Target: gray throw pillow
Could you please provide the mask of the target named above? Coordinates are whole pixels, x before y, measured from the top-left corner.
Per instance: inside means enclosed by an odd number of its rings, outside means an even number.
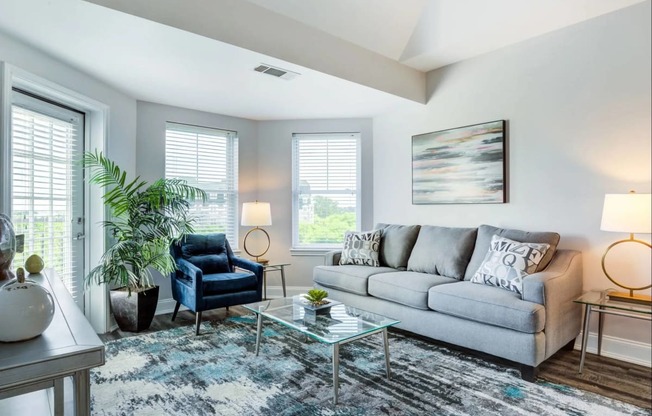
[[[523,243],[495,235],[491,239],[490,247],[483,262],[472,278],[470,282],[495,286],[522,294],[523,279],[530,274],[534,273],[551,245],[544,243]]]
[[[537,267],[536,272],[541,271],[545,269],[552,259],[556,251],[560,238],[559,233],[549,232],[530,232],[513,229],[507,229],[499,228],[488,225],[482,225],[478,228],[478,232],[474,250],[470,261],[465,273],[465,280],[470,280],[483,262],[489,248],[492,237],[496,235],[517,241],[531,243],[545,243],[550,245],[550,247]]]
[[[477,228],[461,228],[430,226],[425,225],[420,229],[417,241],[408,260],[408,270],[454,278],[462,280],[472,254],[476,238]]]
[[[344,247],[340,259],[339,265],[363,265],[379,267],[379,254],[381,234],[380,229],[366,232],[356,232],[346,231],[345,236]]]
[[[415,243],[419,234],[420,225],[402,225],[378,223],[375,228],[382,231],[380,247],[380,265],[401,270],[406,270],[409,258]]]

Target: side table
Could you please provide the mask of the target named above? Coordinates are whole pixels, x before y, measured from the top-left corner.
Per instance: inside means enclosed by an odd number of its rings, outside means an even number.
[[[598,355],[601,355],[602,341],[602,336],[604,321],[604,315],[615,315],[630,318],[652,321],[652,306],[624,302],[609,299],[608,291],[592,291],[583,294],[573,302],[584,305],[585,311],[581,349],[581,356],[579,369],[579,373],[582,373],[584,364],[588,339],[588,331],[592,312],[598,313],[599,320],[598,327]]]
[[[272,272],[279,271],[281,276],[281,280],[283,293],[283,298],[287,297],[286,292],[285,274],[284,271],[285,266],[289,266],[292,264],[286,263],[271,263],[263,265],[263,299],[267,299],[266,293],[267,287],[267,273]]]

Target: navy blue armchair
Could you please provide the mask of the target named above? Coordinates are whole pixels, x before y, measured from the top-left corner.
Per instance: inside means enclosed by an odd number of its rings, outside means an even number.
[[[172,318],[174,322],[181,303],[196,314],[196,334],[199,334],[202,311],[260,301],[262,297],[263,273],[263,266],[254,262],[234,255],[224,234],[216,233],[214,234],[196,234],[188,235],[180,244],[171,246],[171,251],[176,263],[177,271],[171,274],[171,285],[173,297],[176,303]]]

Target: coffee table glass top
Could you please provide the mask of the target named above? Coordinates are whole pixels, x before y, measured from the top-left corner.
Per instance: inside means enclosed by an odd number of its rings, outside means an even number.
[[[301,305],[296,298],[287,298],[273,299],[245,305],[244,307],[255,313],[297,330],[311,337],[328,344],[335,344],[400,323],[399,321],[339,303],[331,307],[328,313],[320,314],[306,313],[306,309]]]
[[[573,302],[588,305],[589,305],[614,309],[652,315],[652,307],[647,305],[631,303],[616,300],[608,298],[609,291],[592,291],[583,294]]]

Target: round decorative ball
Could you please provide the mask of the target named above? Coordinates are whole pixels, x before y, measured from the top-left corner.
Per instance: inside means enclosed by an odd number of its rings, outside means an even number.
[[[39,273],[43,270],[44,266],[44,262],[42,258],[35,253],[27,258],[25,265],[25,269],[31,274]]]
[[[33,281],[25,280],[23,271],[23,278],[11,281],[0,288],[0,333],[0,342],[13,342],[26,340],[36,337],[46,330],[52,320],[55,308],[52,296],[46,289]]]

